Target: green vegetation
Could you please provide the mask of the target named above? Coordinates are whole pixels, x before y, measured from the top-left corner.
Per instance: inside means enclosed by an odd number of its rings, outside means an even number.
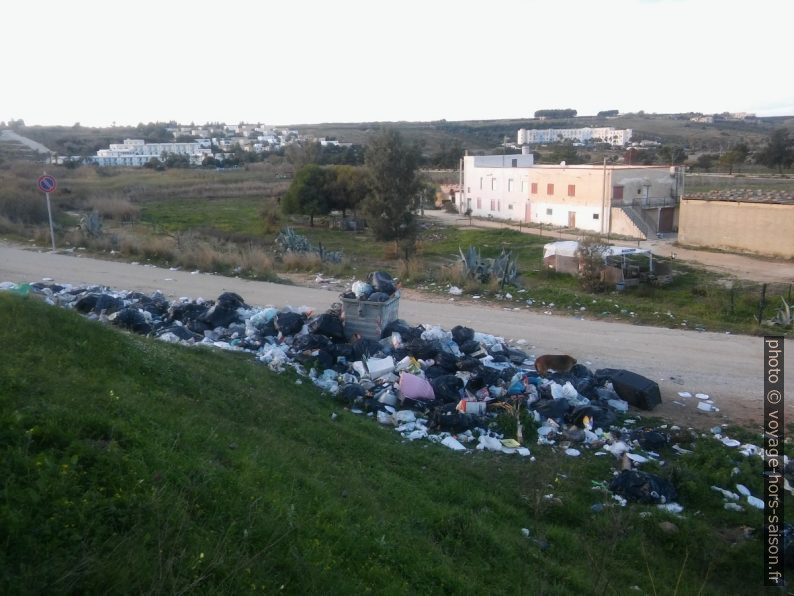
[[[463,456],[436,445],[405,442],[369,419],[352,415],[307,383],[296,385],[291,372],[278,376],[246,355],[179,347],[116,331],[28,298],[3,294],[0,298],[0,342],[11,347],[0,361],[0,471],[4,480],[0,501],[0,591],[7,594],[42,593],[192,592],[238,594],[258,592],[313,593],[629,593],[634,585],[642,592],[757,594],[763,570],[760,538],[745,538],[743,528],[761,528],[761,512],[724,512],[721,496],[708,488],[741,482],[760,495],[763,463],[725,449],[713,439],[698,440],[691,455],[662,454],[669,465],[646,467],[675,481],[685,512],[681,519],[647,506],[617,507],[605,492],[592,485],[610,480],[613,458],[566,457],[553,448],[531,446],[537,461],[481,452]],[[664,520],[678,528],[669,534],[659,526]],[[759,443],[758,432],[736,435]],[[590,510],[598,502],[606,507],[597,514]]]

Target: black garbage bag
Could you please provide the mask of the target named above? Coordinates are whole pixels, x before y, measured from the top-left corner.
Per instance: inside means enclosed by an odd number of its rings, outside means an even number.
[[[509,367],[499,371],[498,370],[499,379],[505,383],[509,383],[513,378],[517,372],[517,370],[511,367]]]
[[[165,316],[169,309],[169,304],[163,295],[158,292],[154,293],[151,297],[140,292],[131,292],[125,295],[125,300],[133,301],[135,306],[155,316]]]
[[[329,348],[330,353],[336,358],[342,357],[349,361],[354,360],[354,348],[351,344],[341,343],[336,344],[332,344]]]
[[[452,328],[451,333],[454,340],[459,346],[468,341],[472,341],[474,338],[474,330],[470,328],[463,326],[458,325]]]
[[[233,292],[223,292],[218,298],[216,303],[226,309],[234,309],[243,308],[247,309],[249,308],[240,295]]]
[[[474,415],[462,413],[442,407],[434,409],[429,418],[428,428],[453,433],[461,433],[481,425],[481,418]]]
[[[390,295],[383,292],[374,292],[368,296],[365,300],[372,302],[385,302],[390,299]]]
[[[477,370],[482,367],[482,363],[479,359],[469,356],[463,356],[458,363],[459,370],[473,372]]]
[[[187,303],[175,303],[171,305],[168,314],[168,319],[185,322],[192,320],[198,320],[207,312],[208,308],[206,305],[189,302]]]
[[[142,311],[136,308],[127,307],[114,314],[112,323],[122,328],[127,329],[140,334],[148,334],[153,330],[152,325],[148,323]]]
[[[571,413],[567,415],[567,421],[580,427],[584,426],[583,420],[585,416],[589,417],[592,422],[593,428],[601,428],[607,431],[617,420],[615,413],[608,409],[594,404],[589,404],[575,407]]]
[[[309,333],[309,334],[295,336],[292,346],[294,350],[299,351],[321,349],[329,349],[331,343],[329,339],[323,335]]]
[[[449,371],[437,365],[433,365],[424,370],[424,374],[427,379],[430,380],[449,374]]]
[[[75,309],[84,314],[91,312],[100,313],[103,311],[109,315],[123,308],[123,301],[119,298],[103,293],[92,293],[84,296],[77,300],[75,304]]]
[[[198,319],[205,323],[212,329],[219,327],[227,327],[234,323],[239,323],[244,320],[237,310],[242,304],[242,300],[237,294],[231,293],[223,293],[219,298],[217,302]]]
[[[193,332],[183,325],[171,325],[158,330],[158,336],[164,335],[166,333],[171,333],[182,340],[200,340],[203,336],[200,335]]]
[[[329,351],[322,349],[316,349],[299,352],[294,356],[296,361],[305,366],[317,368],[319,370],[323,370],[331,368],[334,363],[334,358]]]
[[[395,332],[400,334],[403,342],[408,343],[416,339],[420,339],[422,334],[425,330],[423,326],[412,327],[402,319],[397,319],[387,324],[382,331],[381,338],[389,337]]]
[[[376,292],[383,293],[390,297],[396,290],[393,278],[387,272],[381,271],[372,272],[368,277],[368,281],[373,287]]]
[[[461,398],[463,386],[463,380],[453,375],[447,374],[431,379],[430,383],[433,388],[436,398],[446,403],[458,403]]]
[[[459,345],[460,350],[465,354],[471,354],[476,352],[481,349],[480,343],[474,340],[468,340]]]
[[[569,372],[575,377],[580,379],[589,378],[593,378],[593,372],[583,364],[577,363],[571,368]]]
[[[275,317],[275,328],[284,336],[294,335],[301,331],[305,320],[303,315],[293,312],[278,312]]]
[[[318,334],[328,337],[334,340],[344,340],[345,338],[342,321],[336,314],[324,313],[311,319],[308,324],[308,328],[311,333]]]
[[[597,390],[595,379],[592,377],[578,377],[571,383],[576,389],[579,394],[591,400],[598,400],[599,396]]]
[[[669,444],[669,438],[665,433],[655,430],[639,430],[632,433],[631,438],[638,441],[641,447],[646,450],[653,451],[659,451]]]
[[[667,480],[658,476],[636,470],[624,470],[610,482],[609,487],[610,491],[625,498],[629,501],[647,504],[663,504],[675,500],[677,493],[673,485]]]
[[[645,410],[651,410],[657,405],[661,403],[661,398],[658,383],[631,371],[615,369],[601,369],[596,371],[595,375],[599,385],[603,385],[606,380],[611,381],[615,391],[620,397],[634,407]]]
[[[497,385],[501,379],[501,371],[495,369],[487,366],[483,366],[476,374],[477,377],[481,379],[486,386]]]
[[[415,339],[406,344],[404,342],[404,347],[408,350],[409,354],[416,358],[425,360],[434,358],[441,350],[439,342],[419,339]]]
[[[351,406],[359,403],[367,396],[367,392],[361,385],[355,384],[346,384],[341,387],[337,398]]]
[[[492,362],[497,363],[505,363],[510,362],[510,360],[506,354],[498,353],[491,356]]]
[[[516,364],[522,364],[526,360],[530,358],[524,351],[513,348],[508,348],[506,351],[506,355],[511,363]]]
[[[341,298],[350,299],[357,299],[357,296],[351,291],[349,291],[342,294],[341,293]]]
[[[352,344],[353,352],[353,360],[361,360],[370,357],[374,357],[382,351],[382,348],[379,342],[372,340],[362,338],[357,340]]]
[[[570,404],[566,398],[559,399],[542,399],[537,401],[531,405],[532,409],[538,412],[542,420],[551,419],[559,422],[563,421],[566,415],[571,408]]]
[[[436,365],[450,372],[454,372],[457,371],[457,359],[451,354],[442,350],[436,355],[434,359]]]

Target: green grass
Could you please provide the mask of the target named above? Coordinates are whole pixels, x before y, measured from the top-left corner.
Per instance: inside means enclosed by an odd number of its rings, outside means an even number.
[[[247,355],[184,348],[121,333],[28,298],[0,294],[0,341],[11,347],[0,361],[0,570],[0,593],[250,593],[254,592],[325,593],[627,593],[631,586],[672,593],[680,575],[679,593],[757,594],[762,571],[761,544],[757,538],[732,545],[725,534],[744,525],[761,528],[761,512],[728,513],[708,485],[742,482],[758,493],[761,481],[761,460],[746,460],[709,440],[699,441],[693,456],[664,455],[671,463],[658,471],[676,480],[686,512],[682,520],[639,505],[590,513],[591,504],[612,501],[590,484],[610,479],[612,462],[586,453],[578,460],[557,455],[551,448],[532,447],[537,462],[480,452],[462,455],[429,443],[403,443],[397,434],[349,413],[306,382],[296,386],[293,374],[276,375]],[[671,519],[680,530],[669,536],[657,528],[662,519]],[[531,528],[531,540],[522,536],[520,528]],[[740,476],[731,478],[733,465],[741,467]]]
[[[261,212],[266,204],[266,200],[259,198],[234,198],[218,200],[212,200],[193,198],[179,198],[175,199],[147,202],[142,205],[141,218],[143,222],[154,224],[170,232],[183,231],[191,229],[214,229],[229,233],[256,235],[264,235],[264,224]]]

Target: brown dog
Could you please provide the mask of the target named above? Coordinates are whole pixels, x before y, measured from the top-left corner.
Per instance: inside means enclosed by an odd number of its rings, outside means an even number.
[[[543,355],[535,359],[534,365],[536,370],[541,376],[545,376],[550,369],[556,372],[568,372],[577,363],[576,359],[568,355]]]

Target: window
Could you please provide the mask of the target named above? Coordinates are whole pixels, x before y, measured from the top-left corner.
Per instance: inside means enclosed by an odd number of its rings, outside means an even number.
[[[508,192],[512,192],[513,191],[513,187],[514,181],[513,179],[508,179]]]
[[[491,178],[491,189],[492,191],[496,189],[496,178]]]
[[[516,168],[517,166],[517,162],[518,162],[517,158],[515,158],[511,160],[511,167]]]
[[[593,216],[593,220],[597,220],[599,219],[599,215],[598,213],[594,213]]]
[[[569,184],[568,187],[568,196],[570,197],[574,197],[575,195],[575,185],[571,184]]]
[[[547,208],[546,211],[546,215],[552,215],[553,211],[553,209],[551,208]]]
[[[526,181],[522,180],[521,183],[521,191],[523,194],[526,190]]]
[[[499,201],[501,200],[497,201],[497,211],[501,211],[501,201]]]
[[[471,188],[469,187],[467,187],[467,193],[470,194],[471,192]]]
[[[532,182],[531,185],[531,193],[533,194],[537,194],[538,192],[538,186],[537,182]]]
[[[483,179],[481,176],[480,181],[480,188],[482,191],[483,187]]]
[[[512,204],[508,204],[508,210],[513,210],[513,204],[511,203]]]
[[[476,203],[477,209],[481,209],[481,198],[478,197],[476,200]]]
[[[550,196],[554,194],[554,184],[547,184],[547,195],[549,195]]]
[[[613,186],[613,199],[616,200],[622,200],[623,198],[623,193],[624,187],[622,186]]]
[[[495,210],[495,201],[496,200],[492,199],[490,201],[490,210],[493,211]]]

